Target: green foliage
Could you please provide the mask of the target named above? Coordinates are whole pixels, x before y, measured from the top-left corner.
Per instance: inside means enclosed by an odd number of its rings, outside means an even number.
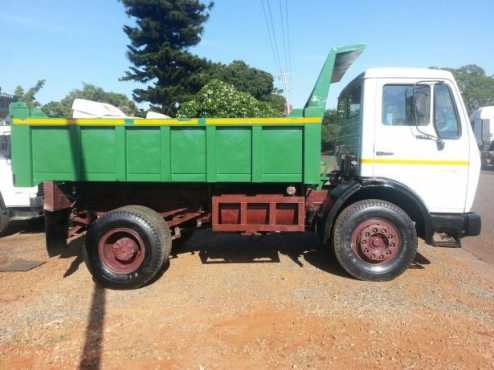
[[[268,96],[268,98],[264,100],[273,108],[276,113],[276,116],[280,116],[285,115],[286,111],[286,102],[285,98],[281,95],[274,93],[273,93]]]
[[[66,106],[60,102],[58,102],[52,101],[42,106],[42,110],[47,116],[52,117],[70,117],[72,114],[72,110],[71,112],[70,106]]]
[[[461,91],[462,91],[463,98],[469,112],[472,113],[478,108],[483,106],[494,105],[494,76],[488,76],[482,68],[476,65],[467,65],[457,69],[443,68],[453,73]]]
[[[325,113],[322,124],[322,144],[323,150],[333,152],[334,148],[335,139],[339,132],[340,125],[337,124],[338,115],[336,110],[327,110]]]
[[[139,110],[133,101],[123,94],[112,92],[108,92],[99,87],[89,84],[84,84],[82,89],[77,89],[72,91],[59,102],[50,102],[42,107],[43,112],[51,117],[70,117],[72,114],[72,104],[75,98],[87,99],[98,102],[111,104],[117,107],[129,116],[134,116],[138,114]]]
[[[206,5],[197,0],[121,0],[129,16],[135,18],[135,26],[125,26],[124,31],[130,39],[130,44],[128,48],[128,57],[133,65],[126,73],[122,80],[131,80],[150,84],[147,88],[134,90],[134,99],[139,102],[146,101],[152,104],[154,108],[171,115],[176,112],[176,103],[188,100],[204,85],[205,75],[209,67],[209,62],[190,53],[188,48],[200,42],[204,24],[207,20],[214,3]]]
[[[277,114],[274,110],[268,103],[257,100],[251,95],[247,93],[239,91],[233,86],[217,79],[213,79],[207,84],[195,95],[193,99],[183,104],[178,111],[178,117],[268,117]]]
[[[37,107],[40,105],[36,98],[37,93],[44,87],[46,80],[39,80],[35,85],[26,91],[20,86],[17,86],[14,93],[15,99],[16,101],[20,101],[25,103],[31,108]]]
[[[212,67],[211,77],[232,85],[238,90],[248,93],[257,99],[266,101],[269,98],[273,91],[273,76],[267,72],[251,67],[243,61],[239,61],[237,60],[227,65],[219,64],[213,64]]]
[[[238,91],[247,93],[254,97],[255,99],[266,102],[274,109],[276,115],[280,115],[284,113],[285,107],[285,100],[283,96],[277,94],[278,92],[274,87],[273,77],[270,73],[251,67],[243,61],[238,60],[226,65],[219,63],[211,64],[208,74],[208,78],[220,80],[235,87]]]

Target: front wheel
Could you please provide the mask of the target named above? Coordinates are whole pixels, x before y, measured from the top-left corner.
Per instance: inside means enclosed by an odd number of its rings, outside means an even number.
[[[414,260],[417,249],[417,236],[414,223],[404,211],[394,204],[386,201],[370,199],[356,202],[342,211],[335,222],[333,237],[333,249],[339,263],[350,275],[361,280],[376,281],[382,281],[391,280],[403,273]]]

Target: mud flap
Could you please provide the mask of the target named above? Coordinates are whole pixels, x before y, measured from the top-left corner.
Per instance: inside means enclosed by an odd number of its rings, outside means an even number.
[[[62,210],[53,212],[45,211],[45,226],[46,248],[49,257],[59,256],[67,246],[69,223],[69,218],[70,210]]]

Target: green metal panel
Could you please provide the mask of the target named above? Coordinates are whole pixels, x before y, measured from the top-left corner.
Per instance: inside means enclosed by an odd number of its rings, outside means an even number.
[[[252,129],[252,182],[263,182],[263,168],[262,137],[262,126],[253,126]]]
[[[216,132],[214,157],[213,159],[216,164],[216,180],[229,182],[232,181],[241,181],[250,182],[252,175],[252,157],[251,153],[252,147],[252,129],[249,127],[217,127]]]
[[[161,147],[160,145],[161,157],[161,181],[166,182],[171,181],[171,161],[170,163],[171,155],[171,147],[170,143],[171,135],[170,133],[171,129],[169,126],[161,126],[160,129]]]
[[[116,172],[115,177],[116,181],[125,181],[127,178],[126,168],[127,168],[126,164],[127,160],[126,146],[127,142],[126,137],[126,131],[125,127],[121,126],[115,126],[115,152],[116,168]]]
[[[313,183],[316,177],[321,177],[320,165],[321,157],[320,155],[321,151],[321,128],[315,125],[310,125],[304,129],[304,157],[303,182],[308,184]]]
[[[58,126],[30,126],[14,125],[13,146],[14,167],[16,175],[16,183],[20,186],[31,186],[43,181],[111,181],[168,182],[285,182],[318,184],[320,179],[320,123],[264,126],[263,125],[216,125],[178,127],[174,126],[78,126],[74,125]]]
[[[207,176],[207,182],[215,182],[217,179],[217,163],[216,152],[217,148],[216,131],[216,126],[207,126],[206,129],[206,134],[207,138],[206,143],[206,161],[207,170],[206,168]]]
[[[51,180],[77,180],[77,173],[80,166],[80,159],[77,148],[78,144],[77,132],[76,127],[65,128],[51,127],[34,127],[31,132],[32,148],[32,164],[33,178],[35,183]]]
[[[127,143],[126,147],[127,153],[127,179],[130,181],[161,181],[162,158],[161,153],[161,142],[160,127],[143,127],[139,128],[133,127],[127,129]]]
[[[193,182],[202,181],[207,181],[206,176],[206,132],[205,127],[172,127],[171,132],[171,172],[173,181],[189,181]]]
[[[14,178],[17,186],[26,187],[32,186],[37,183],[33,180],[32,157],[32,143],[31,139],[32,129],[30,126],[21,126],[13,125],[11,133],[12,140],[12,144],[11,148],[12,152],[12,164],[14,171]]]
[[[303,144],[303,129],[298,127],[283,128],[273,127],[265,127],[262,133],[262,160],[263,172],[262,177],[265,182],[275,181],[302,182]]]
[[[77,178],[82,181],[104,181],[108,179],[116,180],[116,163],[118,158],[116,155],[116,140],[114,127],[81,127],[79,131],[80,141],[80,147],[84,149],[78,153],[74,153],[74,157],[80,156],[80,166]]]

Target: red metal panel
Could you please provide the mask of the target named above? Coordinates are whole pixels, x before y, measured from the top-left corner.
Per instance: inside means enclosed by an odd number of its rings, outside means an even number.
[[[57,183],[51,182],[44,182],[43,185],[44,210],[51,212],[72,208],[72,202],[68,198],[63,190],[59,186]]]
[[[227,195],[214,196],[212,200],[212,226],[214,231],[243,232],[249,233],[262,232],[299,232],[305,230],[305,197],[286,196],[278,194],[264,194],[252,196],[248,196],[240,194],[229,194]]]

